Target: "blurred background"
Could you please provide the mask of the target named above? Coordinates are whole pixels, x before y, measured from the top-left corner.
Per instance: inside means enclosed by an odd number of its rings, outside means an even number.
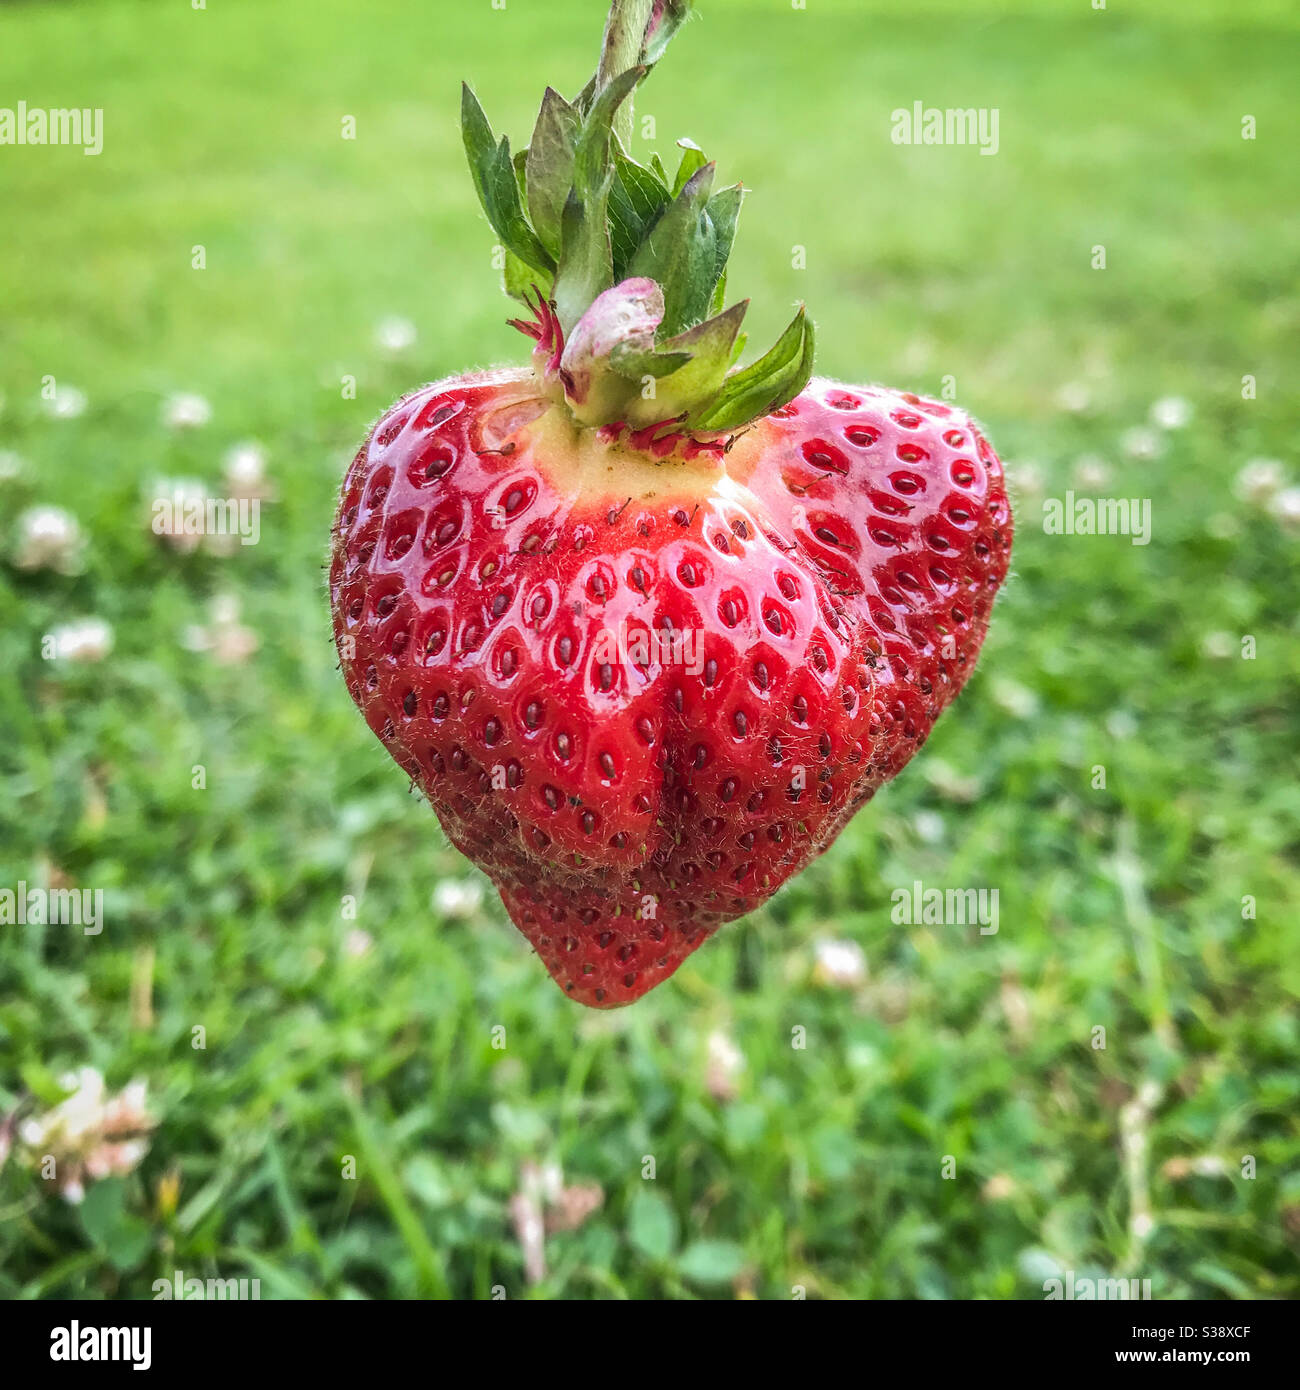
[[[0,1297],[150,1298],[157,1279],[259,1278],[262,1297],[792,1298],[1039,1298],[1052,1276],[1150,1278],[1153,1297],[1293,1297],[1300,1293],[1300,956],[1296,400],[1300,210],[1293,149],[1300,20],[1287,0],[956,1],[708,0],[637,98],[657,129],[638,157],[689,135],[750,188],[729,287],[752,298],[751,340],[772,340],[800,299],[818,320],[821,374],[955,397],[983,421],[1008,465],[1018,526],[1012,567],[977,674],[916,760],[807,872],[632,1009],[598,1015],[567,1002],[354,711],[335,668],[321,564],[341,471],[373,418],[404,390],[473,365],[522,359],[457,134],[461,77],[520,148],[547,82],[573,96],[595,67],[603,0],[413,3],[101,0],[0,5],[0,106],[103,108],[103,149],[0,146],[0,888],[103,890],[103,931],[4,919],[0,942]],[[260,499],[258,545],[154,535],[149,500],[174,491]],[[893,144],[892,113],[918,103],[999,111],[999,152]],[[891,894],[915,883],[999,890],[1000,930],[891,922]],[[1046,533],[1044,503],[1067,495],[1150,500],[1151,540]]]

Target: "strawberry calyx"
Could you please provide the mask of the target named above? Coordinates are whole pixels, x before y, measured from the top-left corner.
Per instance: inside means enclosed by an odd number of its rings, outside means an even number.
[[[529,147],[512,156],[507,136],[498,141],[470,86],[462,87],[462,133],[479,200],[505,251],[505,291],[529,307],[534,319],[510,321],[536,342],[532,360],[543,392],[587,428],[621,423],[635,436],[651,429],[656,443],[668,433],[699,441],[730,433],[784,405],[802,391],[813,373],[814,329],[802,306],[772,349],[744,368],[736,365],[746,343],[741,328],[749,300],[724,308],[727,266],[744,191],[739,183],[714,191],[716,167],[693,142],[683,139],[681,160],[672,179],[656,154],[646,166],[631,159],[632,95],[691,12],[691,0],[613,0],[597,73],[572,103],[547,87]]]

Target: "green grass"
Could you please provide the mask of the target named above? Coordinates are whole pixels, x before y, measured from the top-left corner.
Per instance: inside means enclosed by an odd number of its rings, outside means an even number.
[[[0,569],[0,888],[59,874],[108,893],[105,933],[0,925],[0,1114],[74,1065],[147,1080],[159,1125],[140,1171],[71,1208],[14,1161],[0,1171],[0,1295],[141,1297],[170,1273],[261,1277],[264,1296],[526,1296],[508,1205],[530,1161],[603,1189],[603,1206],[576,1231],[551,1236],[541,1297],[888,1297],[1037,1298],[1050,1267],[1150,1277],[1157,1298],[1300,1295],[1300,939],[1296,535],[1234,495],[1233,478],[1253,456],[1294,460],[1298,221],[1292,128],[1300,27],[1285,4],[897,4],[710,0],[640,98],[664,152],[688,133],[751,188],[730,285],[753,298],[752,341],[772,338],[801,298],[818,318],[822,373],[937,393],[948,375],[1010,463],[1019,523],[1013,567],[978,673],[923,752],[808,872],[633,1009],[599,1016],[565,1001],[496,905],[467,921],[437,919],[429,895],[440,879],[470,875],[355,713],[333,665],[321,566],[338,477],[371,418],[412,383],[519,354],[458,143],[456,81],[466,75],[517,145],[546,81],[573,92],[588,76],[602,19],[598,0],[447,7],[352,3],[184,5],[108,0],[0,7],[0,104],[103,106],[105,152],[0,147],[0,446],[26,460],[21,477],[0,484],[0,546],[27,504],[68,506],[90,537],[80,577]],[[264,441],[280,500],[264,508],[262,542],[227,559],[176,556],[148,534],[143,490],[156,475],[218,479],[223,451],[245,437]],[[1040,495],[1061,496],[1088,453],[1111,465],[1104,493],[1152,499],[1152,543],[1043,534]],[[912,104],[999,107],[1001,152],[892,146],[889,114]],[[999,888],[999,934],[891,923],[890,892],[914,882]],[[229,592],[262,645],[246,666],[223,667],[183,646],[183,632]],[[43,663],[41,635],[82,613],[114,624],[116,650],[98,666]],[[1195,410],[1155,460],[1129,458],[1119,442],[1168,393]],[[818,941],[860,942],[870,978],[846,993],[813,980]],[[196,390],[213,403],[210,425],[182,435],[159,423],[162,400]],[[732,1099],[710,1094],[706,1053],[716,1031],[744,1054]],[[37,397],[46,374],[87,393],[80,419],[51,421]],[[375,322],[395,312],[418,325],[419,343],[394,361],[374,347]],[[1214,633],[1255,637],[1254,660],[1206,654]],[[1209,1155],[1227,1175],[1178,1177],[1177,1161]],[[367,956],[343,949],[354,926],[375,938]],[[1087,388],[1082,412],[1057,403],[1067,385]],[[175,1210],[158,1192],[167,1173],[180,1176]],[[1133,1226],[1147,1189],[1154,1227]]]

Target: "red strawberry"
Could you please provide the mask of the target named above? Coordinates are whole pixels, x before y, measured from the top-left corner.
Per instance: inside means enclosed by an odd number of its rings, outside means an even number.
[[[630,163],[610,128],[644,69],[601,62],[618,75],[570,105],[548,91],[520,190],[506,143],[497,146],[467,89],[465,137],[487,212],[515,261],[540,286],[522,328],[538,341],[532,369],[477,373],[428,386],[399,402],[377,424],[346,475],[336,526],[330,579],[335,631],[348,688],[375,733],[428,797],[453,843],[492,877],[510,914],[567,994],[594,1007],[627,1004],[663,980],[722,923],[752,910],[829,845],[856,810],[909,760],[972,671],[1009,558],[1012,530],[1001,465],[977,427],[957,408],[909,394],[810,380],[812,328],[801,313],[766,358],[732,372],[743,304],[721,313],[720,276],[739,204],[739,189],[709,195],[713,168],[688,147],[677,180]],[[634,22],[646,56],[660,49],[686,6],[662,1]]]

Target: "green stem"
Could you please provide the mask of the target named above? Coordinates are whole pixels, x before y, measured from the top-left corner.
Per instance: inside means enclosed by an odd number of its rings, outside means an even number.
[[[606,27],[598,72],[597,89],[602,90],[621,74],[639,63],[646,36],[654,10],[654,0],[613,0]],[[625,148],[629,148],[633,131],[633,103],[630,94],[622,104],[614,119],[613,129]]]

